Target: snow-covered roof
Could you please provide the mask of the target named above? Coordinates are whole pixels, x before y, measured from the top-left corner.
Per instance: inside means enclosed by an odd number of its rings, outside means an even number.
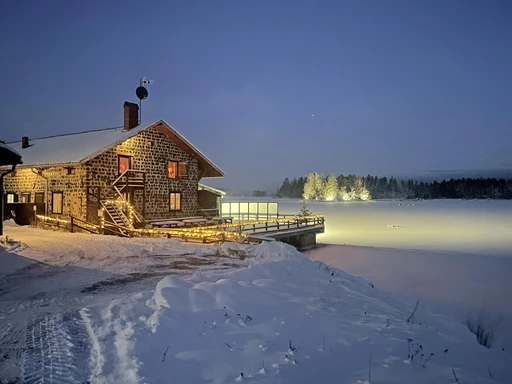
[[[219,189],[199,183],[198,186],[198,190],[204,190],[221,196],[227,195],[225,194],[227,193]]]
[[[204,176],[224,176],[223,172],[210,160],[186,139],[163,120],[142,124],[129,130],[119,127],[46,137],[30,139],[28,148],[22,148],[22,141],[8,143],[23,156],[23,167],[44,167],[69,165],[82,163],[91,159],[147,129],[157,126],[166,128],[165,132],[183,148],[189,149],[196,159],[204,164],[209,172]]]
[[[21,164],[22,162],[22,155],[17,151],[8,145],[3,142],[0,142],[0,151],[1,157],[0,162],[0,166],[12,165],[17,164]]]

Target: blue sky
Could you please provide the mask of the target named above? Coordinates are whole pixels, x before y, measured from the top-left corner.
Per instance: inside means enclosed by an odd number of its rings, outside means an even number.
[[[315,170],[323,173],[390,174],[419,173],[429,170],[512,168],[512,70],[512,3],[508,1],[367,1],[269,1],[257,0],[217,1],[26,1],[0,0],[0,39],[2,91],[0,95],[0,139],[12,141],[24,135],[34,137],[122,125],[122,105],[125,100],[137,101],[134,91],[141,76],[154,80],[143,108],[143,121],[165,119],[226,171],[226,180],[212,184],[242,188],[266,188],[274,183]]]

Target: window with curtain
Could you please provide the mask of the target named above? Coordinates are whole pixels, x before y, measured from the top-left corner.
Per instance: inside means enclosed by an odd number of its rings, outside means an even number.
[[[15,198],[15,194],[13,193],[6,193],[6,202],[9,203],[14,203],[16,199]]]
[[[170,192],[170,210],[181,210],[181,193],[179,192]]]
[[[180,178],[187,178],[188,176],[188,164],[185,162],[168,161],[167,170],[168,178],[173,178],[171,179]]]
[[[52,213],[57,214],[62,214],[63,212],[63,193],[61,192],[53,192],[52,197]]]

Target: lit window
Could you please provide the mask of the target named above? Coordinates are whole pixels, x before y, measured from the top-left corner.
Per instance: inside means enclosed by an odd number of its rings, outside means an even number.
[[[180,162],[170,161],[167,166],[167,170],[168,178],[187,178],[188,176],[188,170],[187,163],[185,162]]]
[[[127,156],[119,156],[118,161],[118,170],[120,174],[130,169],[131,167],[131,157]]]
[[[30,201],[30,193],[22,193],[20,197],[20,202],[25,203],[29,203]]]
[[[177,177],[177,162],[168,162],[167,170],[168,176],[168,178],[173,178],[173,179]]]
[[[63,196],[62,192],[54,192],[52,195],[52,213],[57,214],[62,214],[63,202]]]
[[[13,193],[7,193],[6,196],[6,202],[9,203],[14,203],[15,201],[15,194]]]
[[[179,192],[171,192],[170,195],[170,210],[181,210],[181,193]]]

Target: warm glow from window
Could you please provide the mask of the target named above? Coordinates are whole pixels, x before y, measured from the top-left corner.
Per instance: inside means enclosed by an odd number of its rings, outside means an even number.
[[[7,193],[6,195],[7,203],[14,203],[14,194],[12,193]]]
[[[169,161],[167,167],[168,178],[187,178],[188,176],[188,164],[185,162],[181,162]]]
[[[177,176],[177,162],[168,162],[167,170],[168,174],[168,178],[176,178]]]
[[[170,210],[181,210],[181,193],[177,192],[171,192],[170,195]]]
[[[130,157],[126,156],[119,156],[119,162],[118,166],[119,170],[119,173],[122,173],[130,169]]]
[[[52,213],[58,214],[62,214],[63,204],[63,194],[60,192],[56,193],[53,193],[52,196]]]

